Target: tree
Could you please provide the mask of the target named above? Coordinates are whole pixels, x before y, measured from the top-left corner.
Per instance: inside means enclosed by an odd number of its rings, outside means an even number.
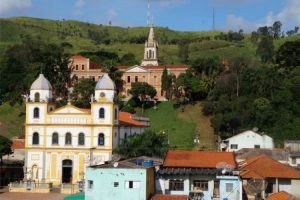
[[[127,139],[123,139],[122,143],[115,149],[115,153],[116,153],[120,154],[123,158],[131,158],[141,156],[159,157],[163,157],[168,149],[169,148],[167,135],[159,133],[155,133],[155,132],[151,130],[147,130],[142,134],[140,135],[136,134],[132,135],[128,138]]]
[[[276,63],[280,66],[283,67],[295,67],[300,66],[300,41],[289,41],[280,46],[280,47],[276,53],[275,58]]]
[[[239,97],[240,83],[240,75],[244,68],[247,67],[247,66],[249,62],[245,57],[243,57],[239,56],[241,57],[236,57],[232,59],[230,67],[230,69],[234,74],[235,72],[236,80],[236,96]]]
[[[124,54],[120,60],[120,64],[126,66],[133,66],[138,64],[138,60],[137,62],[135,55],[132,53],[126,53],[128,54]]]
[[[134,96],[132,97],[136,97],[140,98],[142,102],[147,98],[153,98],[157,93],[154,87],[151,85],[145,82],[135,82],[131,84],[131,89],[129,91],[130,94]]]
[[[180,62],[184,64],[187,64],[189,60],[189,43],[186,41],[181,41],[178,45],[178,55],[180,59]]]
[[[277,21],[273,23],[273,27],[272,28],[274,36],[275,40],[276,39],[280,38],[281,32],[282,23],[279,21]]]
[[[172,75],[169,75],[167,70],[166,67],[163,71],[163,73],[161,79],[161,87],[162,91],[166,92],[165,93],[165,96],[167,99],[170,98],[171,89],[172,85],[172,79],[173,81]]]
[[[273,39],[269,37],[265,36],[263,37],[262,37],[258,45],[256,52],[260,57],[262,62],[266,63],[271,61],[273,57],[274,53],[274,48]]]
[[[89,108],[90,106],[90,98],[93,93],[94,93],[96,82],[91,79],[81,79],[74,84],[74,88],[72,93],[71,96],[73,100],[73,102],[76,106],[84,108]]]
[[[0,168],[1,166],[0,171],[0,187],[2,184],[2,177],[3,177],[2,172],[3,170],[2,171],[3,161],[3,156],[7,155],[12,153],[11,147],[12,143],[13,142],[9,139],[1,135],[0,136]]]
[[[144,110],[144,106],[146,98],[154,98],[154,97],[157,93],[156,89],[151,85],[145,82],[135,82],[131,84],[131,90],[130,88],[129,92],[132,96],[136,98],[140,98],[142,102],[142,111]]]

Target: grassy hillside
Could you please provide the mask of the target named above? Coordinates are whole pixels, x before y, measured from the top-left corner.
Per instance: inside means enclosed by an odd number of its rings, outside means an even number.
[[[24,133],[23,126],[25,122],[25,112],[23,106],[16,104],[13,106],[11,106],[7,103],[6,103],[0,106],[0,134],[7,137],[11,138],[11,137],[20,135]]]
[[[212,128],[210,124],[209,118],[202,115],[201,111],[202,107],[201,103],[197,103],[196,105],[188,105],[175,110],[173,107],[173,102],[163,102],[158,105],[156,111],[153,108],[145,110],[144,115],[150,118],[151,127],[150,128],[158,132],[165,132],[168,136],[170,145],[175,146],[179,149],[193,149],[191,148],[211,150],[214,149],[214,133]],[[200,136],[200,141],[199,145],[194,145],[193,141],[196,134]]]
[[[130,52],[134,54],[138,60],[143,58],[143,50],[145,38],[147,37],[148,31],[148,27],[130,27],[124,28],[120,27],[106,26],[69,20],[62,21],[22,17],[13,18],[0,19],[0,53],[9,46],[15,44],[20,43],[24,35],[30,35],[34,37],[38,37],[47,42],[51,42],[59,44],[72,44],[66,46],[66,52],[73,54],[83,51],[96,51],[101,49],[112,52],[116,52],[120,56]],[[250,35],[246,35],[246,39],[241,42],[229,42],[221,40],[214,40],[213,37],[221,32],[180,32],[161,27],[156,27],[154,32],[159,43],[159,53],[162,64],[181,64],[178,55],[178,46],[171,41],[185,40],[187,39],[191,41],[189,52],[189,59],[192,60],[197,57],[218,56],[222,58],[230,58],[237,55],[246,55],[252,58],[256,58],[255,51],[256,47],[250,41]],[[300,39],[299,35],[274,41],[277,48],[286,41]],[[90,34],[95,34],[98,39],[109,38],[111,44],[100,43],[95,43]],[[210,37],[210,40],[204,39],[206,37]],[[139,42],[134,41],[139,40]]]

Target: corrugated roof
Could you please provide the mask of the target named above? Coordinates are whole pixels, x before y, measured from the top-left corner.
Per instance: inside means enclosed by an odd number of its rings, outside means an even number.
[[[167,195],[159,194],[155,194],[152,198],[152,200],[188,200],[188,196],[184,195]]]
[[[239,163],[241,173],[241,177],[246,179],[249,178],[256,178],[249,176],[250,172],[246,173],[247,171],[251,171],[252,174],[256,174],[264,178],[285,178],[296,179],[300,179],[300,174],[298,171],[291,167],[287,165],[285,165],[264,155],[259,155],[261,156],[254,157],[246,160]]]
[[[230,152],[213,152],[195,151],[171,150],[169,151],[168,151],[163,164],[164,167],[181,167],[202,168],[216,168],[217,165],[221,163],[226,163],[226,165],[229,165],[235,168],[237,167],[234,156],[234,153]]]
[[[266,149],[248,148],[244,148],[235,152],[236,156],[236,159],[240,160],[244,160],[255,157],[261,155],[265,155],[273,159],[280,161],[287,161],[288,157],[288,152],[284,149]]]

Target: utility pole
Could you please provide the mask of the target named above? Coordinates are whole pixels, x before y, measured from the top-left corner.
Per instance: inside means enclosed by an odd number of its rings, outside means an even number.
[[[214,32],[215,30],[215,8],[213,8],[213,25],[212,26]]]

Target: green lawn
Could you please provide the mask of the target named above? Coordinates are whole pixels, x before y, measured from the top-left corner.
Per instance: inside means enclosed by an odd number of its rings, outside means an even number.
[[[9,138],[23,134],[23,128],[25,117],[25,112],[23,112],[24,108],[21,106],[17,104],[13,106],[11,106],[7,103],[6,103],[0,106],[0,134]]]
[[[184,119],[178,116],[179,112],[181,112],[181,109],[173,109],[173,102],[164,102],[159,104],[157,110],[151,108],[144,111],[144,115],[150,118],[151,128],[152,130],[161,132],[163,131],[168,134],[169,138],[170,145],[175,145],[179,149],[192,149],[194,146],[193,141],[195,134],[196,124],[193,120]]]

